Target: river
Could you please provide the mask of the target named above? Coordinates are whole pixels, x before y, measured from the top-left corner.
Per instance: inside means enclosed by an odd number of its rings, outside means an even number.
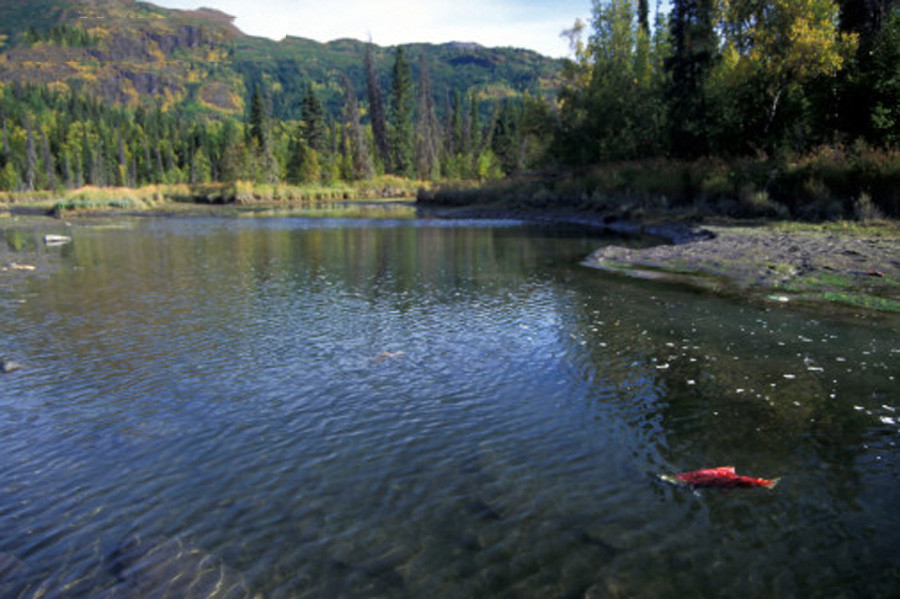
[[[0,377],[0,597],[86,597],[888,597],[900,594],[900,470],[898,466],[900,339],[892,317],[794,309],[603,274],[579,265],[579,260],[602,243],[642,243],[581,229],[501,220],[250,218],[138,218],[70,228],[71,243],[45,248],[38,232],[4,224],[8,255],[40,263],[33,272],[0,273],[17,281],[0,288],[0,350],[23,367]],[[774,489],[694,490],[661,482],[658,474],[733,464],[741,474],[781,479]]]

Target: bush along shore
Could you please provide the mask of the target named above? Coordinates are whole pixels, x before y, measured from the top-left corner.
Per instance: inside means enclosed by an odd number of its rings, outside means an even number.
[[[900,152],[832,149],[798,161],[744,160],[729,163],[716,160],[685,162],[662,160],[609,164],[557,176],[522,178],[482,186],[457,184],[436,187],[419,194],[419,204],[452,215],[504,214],[532,218],[577,221],[617,231],[652,234],[670,242],[642,250],[605,246],[583,261],[585,265],[627,275],[684,282],[719,292],[758,296],[773,302],[825,302],[869,310],[900,313],[900,230],[898,200],[900,189]]]
[[[737,159],[733,160],[707,159],[684,161],[657,159],[608,163],[559,174],[523,176],[486,183],[453,183],[437,185],[419,195],[420,203],[445,206],[491,206],[499,208],[573,210],[602,214],[608,218],[631,219],[663,214],[670,218],[700,218],[709,216],[741,218],[772,218],[814,221],[849,219],[876,220],[883,218],[900,218],[900,150],[878,150],[863,146],[851,149],[829,146],[811,155],[795,158]]]

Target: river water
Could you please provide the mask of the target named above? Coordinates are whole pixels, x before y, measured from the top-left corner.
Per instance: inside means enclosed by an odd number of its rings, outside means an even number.
[[[900,344],[896,319],[768,305],[608,275],[582,267],[578,260],[603,243],[635,243],[581,230],[504,221],[204,217],[124,221],[71,228],[72,244],[45,248],[36,231],[4,230],[9,255],[40,261],[35,272],[0,273],[17,281],[0,292],[0,349],[23,368],[0,376],[0,597],[887,597],[900,595],[900,470],[898,466]],[[782,479],[774,489],[692,490],[659,482],[657,474],[726,465],[752,476]]]

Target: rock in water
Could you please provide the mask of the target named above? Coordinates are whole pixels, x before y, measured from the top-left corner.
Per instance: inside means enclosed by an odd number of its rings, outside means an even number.
[[[178,539],[141,539],[133,536],[110,556],[110,570],[120,582],[105,595],[106,599],[135,599],[152,597],[158,599],[256,599],[257,595],[251,593],[242,574],[230,568],[219,558],[189,545]]]
[[[21,364],[12,360],[3,357],[0,361],[0,373],[10,373],[18,370],[22,368]]]

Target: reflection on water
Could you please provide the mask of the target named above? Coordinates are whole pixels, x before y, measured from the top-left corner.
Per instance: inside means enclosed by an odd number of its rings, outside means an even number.
[[[891,320],[842,319],[737,303],[650,283],[613,278],[577,266],[578,259],[605,240],[579,232],[507,222],[196,218],[140,221],[131,229],[74,229],[72,244],[49,251],[20,238],[19,247],[40,252],[49,274],[29,276],[2,297],[3,349],[25,367],[0,379],[0,597],[477,597],[890,596],[898,593],[897,366],[900,348]],[[694,492],[657,483],[656,473],[732,464],[748,475],[784,478],[775,491]]]

